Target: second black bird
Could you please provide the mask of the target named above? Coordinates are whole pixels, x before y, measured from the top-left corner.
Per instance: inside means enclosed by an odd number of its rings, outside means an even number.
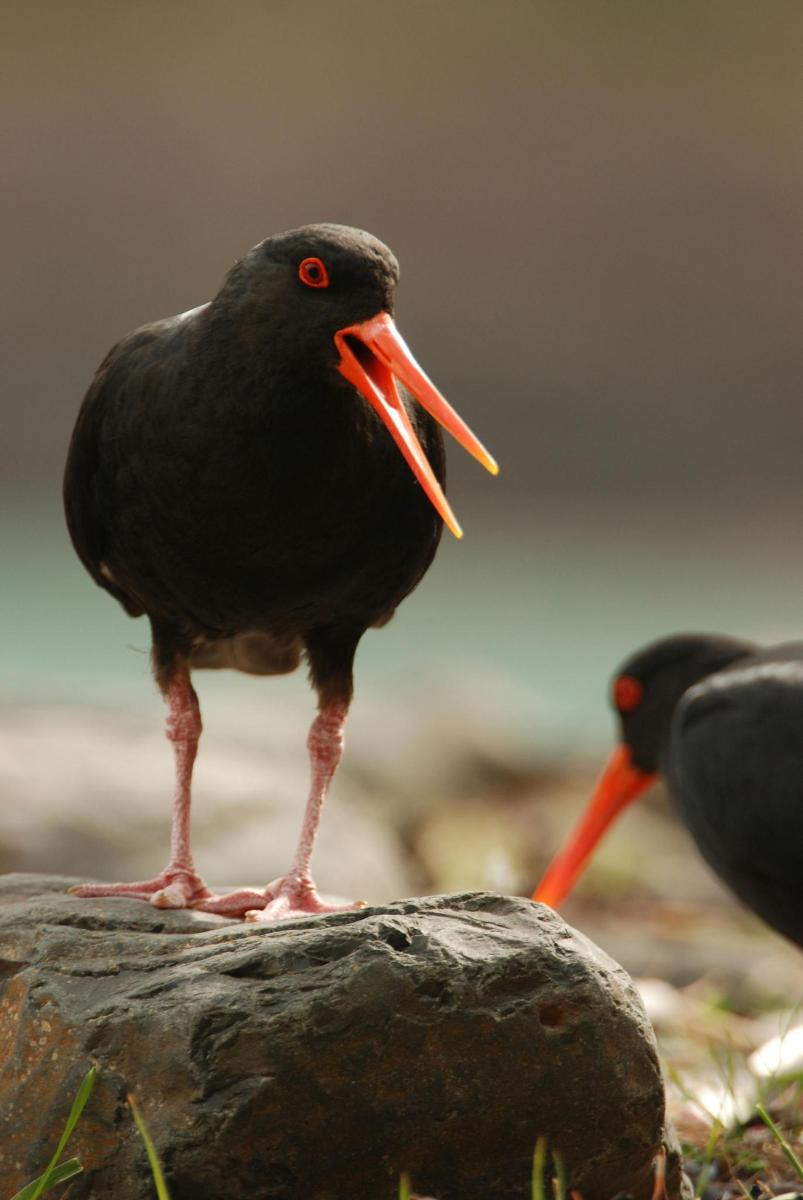
[[[620,740],[572,837],[550,865],[532,898],[556,906],[568,894],[605,830],[620,812],[663,775],[679,811],[703,856],[729,888],[776,930],[803,947],[803,643],[764,648],[722,636],[677,635],[654,642],[628,659],[613,678],[612,697],[620,725]]]

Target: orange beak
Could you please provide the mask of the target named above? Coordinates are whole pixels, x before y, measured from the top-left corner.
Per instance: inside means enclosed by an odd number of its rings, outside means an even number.
[[[657,779],[657,773],[643,772],[633,766],[628,748],[621,745],[614,751],[600,778],[587,808],[565,847],[556,855],[532,896],[533,900],[557,907],[570,892],[590,855],[608,827],[620,812]]]
[[[365,398],[380,416],[434,507],[455,536],[462,537],[462,531],[424,453],[396,386],[397,379],[440,425],[453,435],[460,444],[494,475],[498,473],[498,465],[420,368],[388,313],[383,311],[366,321],[339,330],[333,337],[341,358],[337,369]]]

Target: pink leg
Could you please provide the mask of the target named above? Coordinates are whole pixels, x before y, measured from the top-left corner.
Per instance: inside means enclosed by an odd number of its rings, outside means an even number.
[[[308,739],[311,764],[311,785],[300,838],[293,862],[287,874],[268,885],[258,903],[249,903],[246,920],[268,922],[282,918],[339,911],[341,907],[349,908],[362,907],[361,903],[345,906],[326,905],[318,895],[310,872],[310,861],[322,807],[333,776],[342,756],[345,725],[348,709],[345,703],[331,703],[321,710],[312,724]],[[249,893],[234,893],[229,897],[197,903],[195,907],[214,912],[228,912],[227,905],[233,902],[239,909]]]
[[[187,667],[182,665],[175,673],[168,689],[169,711],[166,724],[166,736],[173,743],[176,767],[176,788],[173,805],[170,861],[165,869],[155,879],[127,884],[89,884],[70,889],[75,894],[83,897],[120,896],[148,900],[157,907],[176,908],[187,907],[213,895],[194,868],[190,845],[190,814],[192,773],[202,726],[197,698],[191,684]]]

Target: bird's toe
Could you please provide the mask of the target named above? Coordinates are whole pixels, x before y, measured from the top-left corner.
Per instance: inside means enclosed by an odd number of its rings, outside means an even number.
[[[192,907],[198,910],[218,915],[240,918],[245,917],[249,911],[256,911],[267,903],[267,894],[250,889],[240,889],[221,896],[210,895],[193,902]]]
[[[72,886],[68,890],[69,894],[82,898],[93,898],[120,897],[132,899],[149,900],[150,896],[146,883],[140,883],[120,884],[89,884]]]
[[[270,923],[280,920],[358,910],[367,906],[365,901],[338,903],[329,902],[321,898],[312,882],[308,879],[288,877],[275,880],[265,888],[264,903],[257,908],[252,907],[244,913],[246,922],[255,923]]]
[[[170,908],[177,909],[190,907],[196,902],[212,895],[202,878],[194,872],[183,867],[175,868],[170,867],[153,879],[131,883],[104,883],[79,885],[69,889],[70,893],[82,898],[117,897],[146,901],[158,908]]]

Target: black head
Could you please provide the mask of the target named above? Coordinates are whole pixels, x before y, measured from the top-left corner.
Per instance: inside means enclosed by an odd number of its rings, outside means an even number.
[[[622,743],[629,749],[633,766],[642,772],[659,771],[674,711],[680,699],[687,689],[706,676],[755,651],[755,647],[749,643],[715,635],[688,635],[671,636],[652,643],[629,658],[621,665],[612,682],[611,699],[620,721]]]
[[[421,369],[393,323],[393,300],[399,273],[396,259],[385,245],[368,233],[341,225],[309,225],[268,239],[252,249],[232,270],[199,324],[200,356],[216,361],[216,379],[230,387],[233,376],[247,381],[249,394],[262,404],[267,394],[293,405],[304,394],[315,404],[326,403],[334,388],[347,403],[350,420],[354,415],[353,402],[367,403],[382,421],[440,516],[459,538],[461,531],[423,450],[399,392],[397,383],[494,475],[498,469],[493,459]]]
[[[313,224],[273,236],[255,246],[232,268],[211,307],[210,316],[228,320],[243,349],[250,350],[275,366],[277,362],[294,371],[318,372],[329,367],[339,359],[333,337],[339,329],[361,322],[381,312],[393,313],[394,295],[399,276],[398,262],[387,246],[367,232],[335,224]]]
[[[564,847],[553,859],[533,896],[535,900],[556,906],[568,895],[601,837],[617,815],[651,785],[665,765],[665,751],[675,708],[686,690],[701,679],[754,652],[755,647],[748,643],[712,635],[675,635],[655,642],[636,653],[623,663],[613,680],[612,699],[619,718],[621,737],[598,781],[584,814]]]

